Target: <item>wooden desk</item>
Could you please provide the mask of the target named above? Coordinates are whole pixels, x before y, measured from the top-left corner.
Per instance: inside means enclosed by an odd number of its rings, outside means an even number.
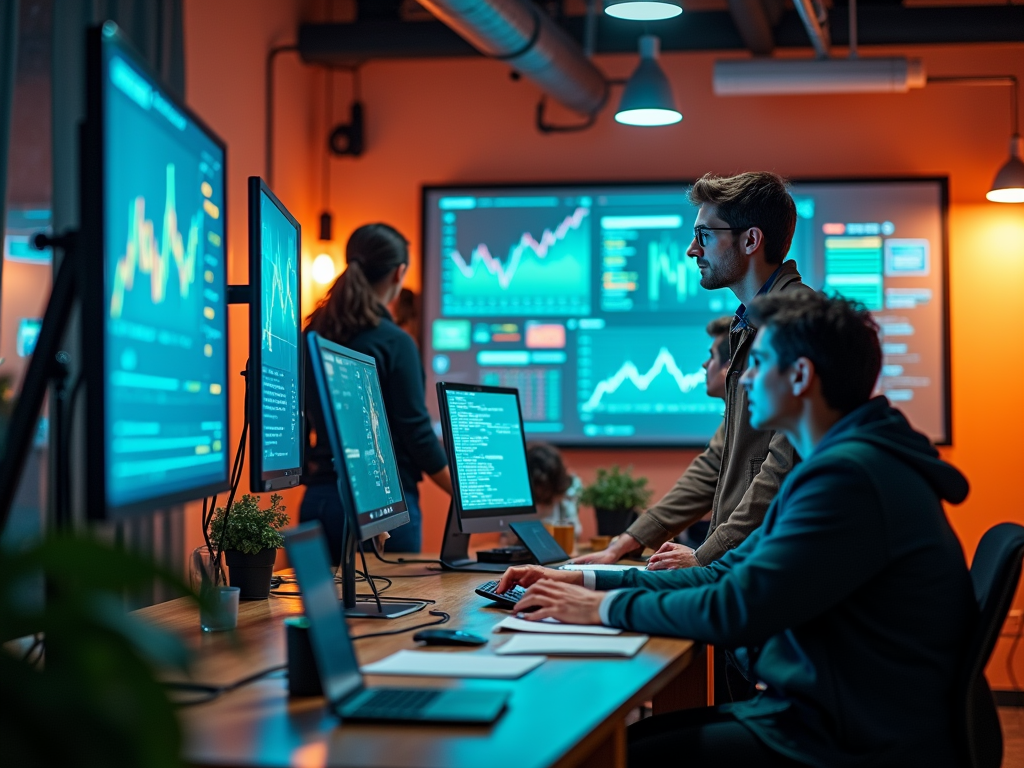
[[[289,700],[283,672],[225,695],[215,701],[181,710],[186,736],[185,759],[192,764],[226,766],[386,766],[390,768],[528,768],[625,765],[625,717],[631,709],[652,698],[657,712],[706,704],[705,650],[689,641],[653,637],[633,659],[551,659],[519,680],[509,681],[367,676],[368,685],[457,687],[511,690],[508,708],[496,725],[483,727],[407,726],[346,723],[340,727],[319,698]],[[184,598],[141,610],[138,614],[183,636],[198,651],[192,679],[213,684],[228,684],[285,661],[284,617],[301,613],[300,599],[273,597],[268,600],[241,603],[236,641],[223,634],[202,634],[196,610]],[[410,574],[430,574],[427,566],[394,567],[371,561],[373,573],[394,578],[394,585],[386,594],[436,599],[436,608],[452,615],[448,626],[487,635],[491,643],[480,649],[434,647],[435,652],[488,653],[507,640],[509,633],[492,634],[492,627],[508,614],[473,593],[473,587],[493,577],[485,573],[439,573],[412,579]],[[365,665],[399,650],[417,647],[409,633],[354,642],[360,662]],[[348,621],[352,636],[432,621],[426,610],[395,620],[360,619]]]

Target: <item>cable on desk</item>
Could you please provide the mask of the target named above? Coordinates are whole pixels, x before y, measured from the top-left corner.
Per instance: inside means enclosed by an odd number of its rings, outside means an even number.
[[[445,566],[446,565],[441,559],[396,558],[398,560],[389,560],[385,558],[379,549],[378,542],[376,537],[372,540],[374,553],[377,559],[384,563],[395,565],[418,564],[433,564]]]
[[[396,635],[436,625],[444,624],[450,621],[450,615],[443,611],[433,610],[428,612],[430,615],[440,617],[435,621],[422,623],[413,626],[400,629],[364,634],[350,637],[352,641],[376,637]]]
[[[168,691],[172,691],[201,694],[206,695],[189,701],[173,702],[175,706],[182,707],[193,706],[210,702],[229,692],[233,691],[257,681],[274,673],[285,670],[287,666],[283,664],[266,669],[228,685],[218,686],[209,684],[171,681],[166,681],[162,684]]]

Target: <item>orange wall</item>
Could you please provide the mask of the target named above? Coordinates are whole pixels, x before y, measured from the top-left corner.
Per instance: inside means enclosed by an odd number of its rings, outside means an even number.
[[[211,2],[204,0],[187,0],[185,6],[186,86],[188,103],[228,144],[228,282],[245,284],[248,280],[247,178],[252,175],[266,176],[264,153],[265,121],[265,60],[271,46],[293,43],[306,4],[297,0],[239,0]],[[308,179],[318,144],[311,120],[312,85],[317,73],[301,65],[295,53],[280,54],[276,67],[276,141],[274,190],[303,226],[303,262],[308,267],[310,234],[315,232],[316,212]],[[234,374],[244,369],[248,354],[248,308],[234,305],[229,310],[230,339],[229,343],[232,451],[237,444],[243,421],[244,388],[241,378]],[[202,543],[200,504],[190,504],[186,513],[186,553]],[[284,492],[289,511],[297,521],[301,491]],[[247,460],[239,492],[248,491],[249,477]],[[222,495],[218,501],[222,506],[227,499]]]
[[[678,179],[752,169],[770,169],[792,177],[949,175],[951,196],[950,235],[954,446],[942,452],[972,480],[972,495],[949,515],[970,557],[984,529],[1006,519],[1024,523],[1024,509],[1018,500],[1013,436],[1024,426],[1024,403],[1014,394],[1024,365],[1014,334],[1018,298],[1024,291],[1024,208],[986,203],[983,194],[1007,155],[1009,123],[1007,89],[935,85],[903,95],[717,98],[711,93],[712,54],[666,54],[662,60],[685,118],[676,126],[647,130],[616,125],[608,109],[589,132],[542,136],[532,126],[538,92],[528,81],[511,82],[506,65],[487,60],[374,61],[363,67],[362,92],[366,110],[367,150],[361,158],[334,159],[332,194],[336,238],[328,249],[340,265],[341,245],[354,227],[372,220],[388,220],[411,238],[414,262],[408,285],[419,288],[420,186],[426,183]],[[185,2],[189,101],[229,143],[232,279],[241,281],[245,276],[244,176],[263,171],[263,62],[268,46],[293,39],[301,2]],[[306,257],[324,250],[314,240],[323,146],[323,74],[284,55],[279,66],[275,187],[304,224]],[[986,45],[862,50],[862,55],[908,54],[923,57],[931,75],[1012,74],[1024,79],[1024,45]],[[586,480],[609,463],[632,464],[648,476],[658,494],[666,491],[694,454],[687,451],[576,451],[567,452],[568,464]],[[424,484],[425,549],[438,547],[447,502],[443,494]],[[232,364],[239,370],[245,359],[245,309],[232,310]],[[636,57],[608,55],[597,62],[611,78],[629,75]],[[345,116],[351,91],[348,75],[335,74],[335,116]],[[1007,642],[1002,640],[988,673],[996,688],[1009,685],[1003,664]],[[241,397],[237,388],[233,395],[235,435],[241,427]],[[1024,654],[1017,655],[1017,676],[1024,680]],[[195,513],[188,529],[199,537]],[[575,119],[552,110],[551,119]],[[297,513],[297,493],[288,499]]]

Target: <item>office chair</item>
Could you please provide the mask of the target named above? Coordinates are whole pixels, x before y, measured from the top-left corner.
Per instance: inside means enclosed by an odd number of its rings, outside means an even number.
[[[959,702],[962,707],[959,714],[961,726],[961,743],[965,765],[969,768],[999,768],[1002,761],[1003,749],[1002,733],[992,694],[984,675],[984,670],[1000,632],[1021,576],[1024,553],[1024,526],[1012,523],[1002,523],[988,530],[981,539],[971,567],[971,577],[979,609],[979,617],[969,648]]]

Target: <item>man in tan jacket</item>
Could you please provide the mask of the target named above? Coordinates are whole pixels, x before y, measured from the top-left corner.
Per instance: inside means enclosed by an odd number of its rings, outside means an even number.
[[[577,563],[612,563],[645,547],[658,550],[649,560],[651,570],[706,565],[733,549],[761,524],[768,507],[797,457],[784,435],[750,427],[746,393],[739,384],[757,329],[745,320],[745,306],[757,296],[810,289],[802,283],[794,261],[785,261],[796,225],[796,208],[783,180],[773,173],[757,172],[722,178],[706,174],[690,191],[691,202],[700,206],[688,255],[695,258],[701,273],[701,287],[710,290],[729,287],[741,303],[730,332],[731,361],[727,376],[725,418],[704,452],[693,461],[670,491],[603,551],[575,559]],[[670,540],[709,511],[713,514],[707,538],[696,550]]]

